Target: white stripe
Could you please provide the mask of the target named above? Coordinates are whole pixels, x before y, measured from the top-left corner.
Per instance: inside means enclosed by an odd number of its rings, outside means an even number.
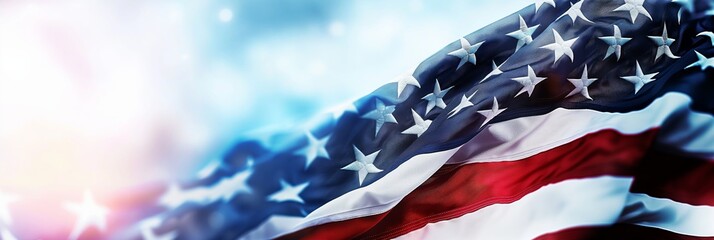
[[[422,228],[399,237],[397,239],[459,239],[467,236],[473,239],[532,239],[544,234],[575,227],[590,226],[605,226],[617,223],[626,223],[662,229],[684,235],[706,237],[714,237],[714,206],[696,206],[662,198],[656,198],[643,194],[627,192],[632,178],[614,177],[602,177],[571,180],[545,186],[510,204],[495,204],[457,218],[429,224]]]
[[[611,113],[588,110],[557,109],[545,115],[519,118],[493,124],[466,144],[451,150],[414,156],[384,177],[367,186],[354,190],[327,203],[311,213],[303,221],[292,221],[292,224],[282,224],[278,227],[269,220],[263,223],[258,229],[272,229],[268,231],[253,231],[246,235],[261,238],[278,236],[320,224],[379,214],[391,209],[405,196],[422,183],[444,164],[447,158],[449,164],[479,162],[496,162],[522,159],[565,144],[590,133],[605,129],[613,129],[626,134],[638,133],[661,125],[672,112],[694,114],[699,126],[714,127],[714,117],[704,114],[692,112],[688,107],[691,101],[687,95],[675,92],[664,95],[642,110],[626,113]],[[700,139],[712,138],[710,133],[708,138],[676,138],[678,146],[688,151],[701,152],[714,156],[714,150]],[[473,156],[456,159],[448,159],[458,151],[468,151]],[[693,136],[692,130],[702,131],[702,127],[682,130],[676,133]],[[668,139],[666,134],[658,134],[664,139]]]
[[[467,237],[471,239],[532,239],[543,234],[577,226],[609,225],[616,222],[626,202],[628,190],[633,178],[604,176],[592,178],[568,180],[545,186],[510,204],[498,204],[492,205],[454,219],[428,224],[424,227],[399,237],[398,239],[462,239]]]
[[[567,143],[591,133],[606,129],[612,129],[625,134],[637,134],[652,128],[661,126],[671,118],[685,119],[685,121],[668,123],[673,130],[658,134],[662,141],[688,152],[696,152],[706,156],[714,156],[714,149],[710,146],[714,139],[714,119],[711,115],[694,112],[688,107],[692,100],[686,95],[679,92],[668,93],[657,99],[644,109],[626,113],[619,113],[603,112],[586,109],[556,109],[548,114],[535,116],[524,117],[492,124],[462,147],[458,158],[450,159],[447,164],[460,164],[478,162],[492,162],[520,160]]]
[[[714,236],[714,207],[702,205],[698,206],[677,202],[669,199],[657,198],[644,194],[638,194],[632,193],[628,198],[627,205],[620,221],[639,225],[663,229],[685,235],[695,236],[710,237]]]
[[[329,202],[312,212],[301,221],[290,221],[277,224],[268,220],[258,227],[244,236],[245,239],[259,239],[272,238],[312,226],[330,222],[339,221],[383,213],[395,206],[403,197],[420,185],[442,166],[459,148],[455,148],[450,150],[419,155],[413,157],[385,176],[369,185],[349,192]]]

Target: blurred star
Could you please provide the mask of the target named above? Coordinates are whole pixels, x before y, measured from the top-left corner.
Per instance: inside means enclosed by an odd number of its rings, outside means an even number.
[[[96,203],[90,191],[84,191],[84,199],[81,204],[73,203],[66,203],[65,208],[69,211],[77,215],[77,221],[68,239],[77,239],[89,226],[94,225],[102,232],[106,227],[106,216],[109,210],[107,208]]]
[[[283,180],[281,180],[280,183],[282,189],[279,191],[270,195],[268,198],[271,201],[283,202],[288,201],[293,201],[301,203],[304,203],[303,199],[299,195],[309,184],[309,182],[302,183],[294,186],[290,184]]]
[[[329,135],[322,138],[318,139],[309,131],[306,134],[307,140],[308,142],[306,146],[298,151],[297,153],[305,156],[306,161],[305,164],[305,168],[308,168],[313,161],[319,157],[330,159],[329,154],[325,147],[329,139]]]

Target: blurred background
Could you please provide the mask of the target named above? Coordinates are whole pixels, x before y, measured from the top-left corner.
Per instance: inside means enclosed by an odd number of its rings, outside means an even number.
[[[375,0],[314,0],[156,1],[119,0],[102,1],[80,0],[55,1],[0,0],[0,194],[13,197],[14,203],[8,205],[13,229],[45,230],[70,229],[75,217],[61,206],[66,202],[80,202],[86,189],[111,210],[113,200],[117,195],[147,184],[164,184],[195,176],[204,165],[224,153],[231,145],[244,136],[260,137],[268,129],[288,128],[306,123],[313,117],[368,93],[414,67],[446,44],[528,5],[531,1],[517,0],[508,2],[473,0],[434,1],[422,0],[379,1]],[[38,216],[42,218],[42,227],[37,225]]]

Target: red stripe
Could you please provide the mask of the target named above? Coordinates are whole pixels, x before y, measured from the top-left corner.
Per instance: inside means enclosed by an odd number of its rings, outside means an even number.
[[[555,183],[569,179],[582,178],[606,175],[631,176],[635,167],[649,146],[657,131],[653,129],[643,133],[634,135],[625,135],[614,130],[604,130],[590,134],[566,144],[519,161],[476,163],[459,166],[447,166],[441,169],[427,181],[407,196],[396,206],[388,212],[374,216],[325,224],[305,229],[284,237],[290,239],[300,238],[327,239],[360,238],[393,238],[423,227],[428,223],[455,218],[493,204],[513,202],[545,185]]]
[[[641,165],[637,169],[631,192],[643,193],[656,197],[672,199],[672,200],[693,205],[705,205],[714,206],[714,164],[714,160],[701,159],[690,157],[679,156],[669,153],[653,150],[646,155]]]
[[[619,224],[612,226],[601,226],[583,227],[571,228],[539,236],[534,240],[584,240],[617,239],[646,239],[669,240],[697,240],[714,239],[714,237],[699,237],[679,234],[661,229],[636,225],[626,224]]]

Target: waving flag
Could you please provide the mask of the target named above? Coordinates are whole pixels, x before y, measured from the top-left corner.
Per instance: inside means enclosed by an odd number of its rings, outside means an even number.
[[[126,228],[111,230],[116,238],[171,239],[255,239],[278,238],[340,239],[349,238],[372,239],[394,238],[415,239],[498,239],[681,238],[702,239],[714,237],[714,97],[714,24],[711,1],[629,0],[540,1],[449,44],[410,72],[357,100],[305,130],[286,131],[236,144],[225,156],[202,171],[198,180],[176,184],[150,200],[128,204]],[[368,70],[377,61],[354,67],[355,73]]]

